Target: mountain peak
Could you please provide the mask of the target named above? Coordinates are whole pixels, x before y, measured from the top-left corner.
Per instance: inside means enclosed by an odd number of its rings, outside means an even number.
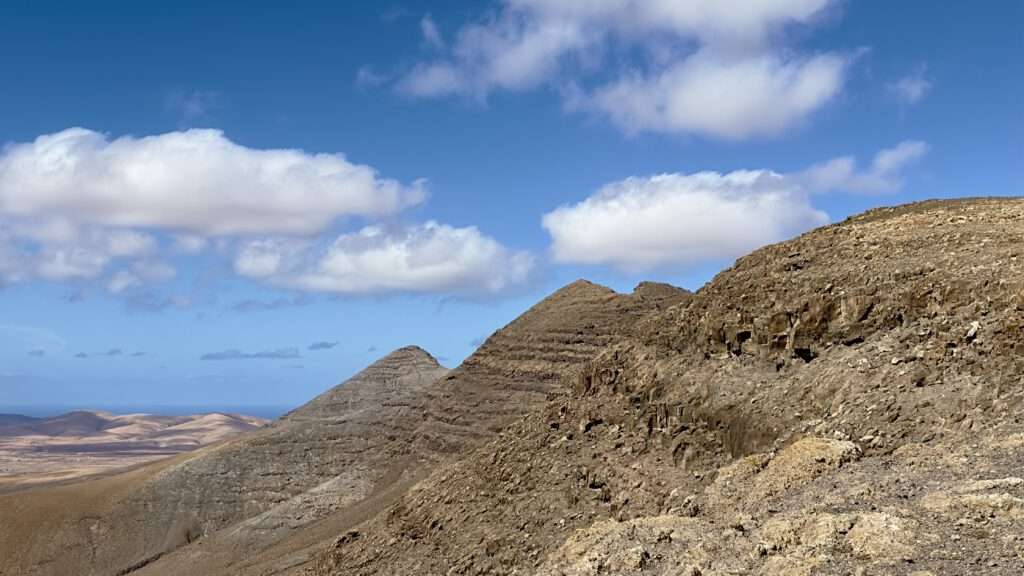
[[[403,395],[429,385],[448,372],[432,355],[419,346],[409,345],[397,349],[377,360],[355,375],[281,418],[286,420],[301,418],[333,419],[353,410],[364,404],[368,407],[378,405],[392,395]]]
[[[438,360],[423,348],[416,345],[407,345],[394,350],[377,361],[371,366],[384,361],[393,362],[427,363],[436,366],[441,366]]]

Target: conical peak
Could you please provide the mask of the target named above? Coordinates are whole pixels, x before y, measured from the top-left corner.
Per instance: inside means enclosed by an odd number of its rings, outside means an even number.
[[[578,279],[556,291],[552,296],[563,294],[611,294],[615,292],[610,288],[590,281],[585,279]]]
[[[399,348],[395,350],[371,364],[369,368],[382,363],[392,364],[396,363],[411,364],[428,364],[432,366],[441,366],[437,359],[421,347],[414,345],[410,345]]]

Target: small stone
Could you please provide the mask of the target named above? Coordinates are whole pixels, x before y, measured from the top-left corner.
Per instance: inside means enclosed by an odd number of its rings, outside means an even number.
[[[969,342],[975,339],[981,327],[980,322],[974,320],[971,324],[969,329],[966,335],[966,338]]]

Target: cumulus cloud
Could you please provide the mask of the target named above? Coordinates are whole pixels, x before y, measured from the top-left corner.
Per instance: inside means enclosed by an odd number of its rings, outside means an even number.
[[[638,271],[664,265],[690,265],[705,261],[733,258],[754,248],[828,222],[828,215],[812,207],[806,194],[780,174],[762,170],[727,173],[667,174],[645,178],[631,178],[608,185],[583,202],[559,208],[543,216],[543,225],[552,238],[552,252],[555,260],[562,263],[607,264],[629,271]]]
[[[902,185],[902,170],[928,152],[924,142],[906,141],[892,148],[879,151],[866,171],[858,172],[853,157],[838,158],[798,173],[784,174],[768,170],[744,170],[727,173],[664,174],[650,177],[634,177],[606,185],[592,196],[576,204],[566,205],[544,215],[542,224],[552,238],[551,252],[555,262],[609,265],[628,272],[635,272],[662,266],[685,266],[737,257],[763,245],[778,241],[829,222],[828,214],[812,206],[813,193],[834,190],[877,193],[897,191]]]
[[[179,304],[150,291],[148,286],[174,278],[177,270],[165,261],[168,253],[179,258],[199,254],[212,244],[214,256],[232,255],[234,270],[243,277],[302,290],[356,294],[383,292],[444,292],[493,294],[522,281],[532,262],[527,255],[510,251],[475,228],[457,228],[432,222],[400,228],[371,225],[352,233],[329,236],[348,216],[383,222],[427,197],[423,180],[406,185],[380,176],[370,167],[351,163],[340,154],[310,154],[299,150],[250,148],[232,142],[217,130],[189,130],[153,136],[111,138],[87,129],[74,128],[9,145],[0,152],[0,285],[35,279],[62,281],[102,279],[111,294],[127,294],[135,308],[153,310]]]
[[[925,97],[932,87],[932,83],[926,76],[927,70],[927,66],[923,64],[909,74],[891,83],[887,84],[887,88],[891,94],[903,103],[909,105],[913,105],[919,102]]]
[[[370,167],[350,163],[340,154],[308,154],[298,150],[249,148],[230,141],[218,130],[191,130],[141,138],[123,137],[111,140],[101,133],[74,127],[58,133],[41,136],[32,142],[9,145],[0,156],[0,215],[22,218],[60,217],[98,226],[125,228],[157,228],[204,235],[276,233],[303,234],[317,233],[341,216],[386,216],[423,200],[425,192],[421,181],[408,186],[381,177]]]
[[[308,350],[313,351],[319,351],[333,349],[340,343],[336,342],[332,342],[322,341],[320,342],[316,342],[312,344],[308,347]]]
[[[775,135],[798,122],[840,91],[847,59],[833,55],[787,59],[769,54],[739,59],[722,59],[711,53],[701,52],[653,76],[642,74],[622,79],[597,91],[589,105],[602,110],[616,124],[626,131],[682,132],[709,135],[730,139],[740,139],[757,135]]]
[[[884,149],[878,152],[866,170],[858,172],[855,158],[848,156],[839,157],[814,166],[793,177],[801,181],[804,186],[813,191],[820,192],[836,190],[869,194],[893,193],[902,189],[905,169],[925,156],[929,150],[928,144],[921,141],[907,140],[892,148]]]
[[[214,352],[203,354],[199,359],[205,361],[251,360],[258,359],[293,359],[301,357],[297,348],[281,348],[283,349],[268,350],[251,353],[245,352],[235,349],[231,349],[218,352]]]
[[[457,228],[433,222],[396,228],[367,226],[357,232],[340,235],[326,246],[315,246],[283,240],[256,241],[246,245],[235,260],[235,269],[239,274],[289,288],[344,294],[445,292],[466,295],[496,294],[525,282],[534,262],[528,253],[511,251],[473,227]]]
[[[715,137],[739,138],[778,133],[822,107],[840,92],[850,59],[834,53],[802,54],[784,43],[790,26],[814,24],[837,0],[777,0],[753,3],[740,0],[505,0],[498,11],[483,20],[463,26],[452,43],[441,55],[418,63],[399,83],[399,89],[416,96],[437,97],[458,94],[482,99],[495,90],[530,90],[546,84],[564,89],[573,108],[594,110],[607,115],[624,130],[692,133]],[[423,34],[432,51],[440,50],[444,43],[424,26]],[[611,69],[625,70],[608,77]],[[608,63],[618,57],[618,66]]]

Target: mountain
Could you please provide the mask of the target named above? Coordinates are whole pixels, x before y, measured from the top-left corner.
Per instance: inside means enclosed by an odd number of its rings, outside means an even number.
[[[48,575],[73,566],[100,574],[125,570],[141,574],[268,573],[307,563],[341,530],[387,507],[434,468],[459,457],[547,400],[549,395],[566,393],[562,374],[628,334],[633,324],[646,314],[686,299],[688,292],[657,284],[642,284],[631,294],[620,294],[582,280],[565,287],[492,336],[459,368],[449,373],[424,351],[413,346],[395,351],[351,379],[254,434],[140,470],[132,476],[67,487],[47,496],[54,503],[84,492],[97,495],[83,505],[53,513],[41,494],[36,513],[61,520],[38,532],[52,536],[32,554],[19,555],[21,568]],[[0,522],[6,505],[0,497]],[[89,530],[66,528],[85,524]],[[41,558],[58,559],[43,565]]]
[[[318,560],[312,574],[527,574],[548,575],[647,574],[1024,574],[1024,536],[1024,425],[1021,421],[1024,312],[1024,200],[980,199],[922,203],[873,211],[744,256],[691,297],[638,321],[628,338],[609,343],[567,376],[572,393],[554,396],[454,464],[439,468],[385,511],[341,534]]]
[[[371,408],[360,412],[377,426],[376,445],[372,450],[353,437],[337,437],[335,448],[358,450],[351,463],[313,493],[292,501],[283,515],[280,509],[267,513],[246,515],[246,519],[206,537],[201,546],[185,546],[145,567],[139,574],[252,573],[274,573],[307,564],[337,533],[330,528],[348,528],[386,508],[433,469],[463,455],[467,450],[493,437],[501,428],[544,403],[549,394],[564,392],[562,373],[583,363],[598,350],[622,338],[640,317],[688,298],[686,291],[663,285],[646,283],[627,295],[584,281],[577,281],[551,295],[493,335],[457,369],[437,377],[402,404],[401,414],[387,414],[388,403],[370,402]],[[315,415],[339,414],[353,405],[337,396],[349,386],[345,385],[320,397],[283,418],[303,423]],[[327,496],[338,500],[337,504],[319,514],[312,503]],[[300,519],[287,524],[287,529],[268,531],[268,527],[282,528],[281,516]],[[303,438],[300,446],[307,447],[309,438]],[[387,425],[386,434],[378,428]]]
[[[40,419],[37,418],[15,414],[0,414],[0,427],[6,427],[4,426],[29,424]]]

